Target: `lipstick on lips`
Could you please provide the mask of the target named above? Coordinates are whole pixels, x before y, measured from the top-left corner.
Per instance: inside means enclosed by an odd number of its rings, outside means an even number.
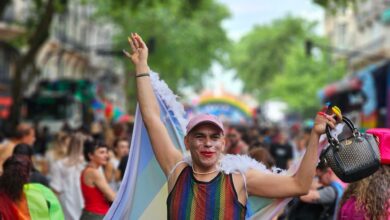
[[[201,153],[204,157],[208,157],[208,158],[213,156],[215,153],[216,152],[202,151]]]

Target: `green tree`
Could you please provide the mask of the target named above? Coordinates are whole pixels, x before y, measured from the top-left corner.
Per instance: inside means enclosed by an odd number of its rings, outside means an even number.
[[[262,92],[272,85],[270,83],[277,74],[283,71],[285,64],[286,55],[289,54],[292,45],[300,44],[306,36],[307,32],[312,26],[300,18],[288,16],[285,18],[276,20],[268,25],[257,26],[240,40],[235,46],[231,55],[231,66],[237,70],[238,76],[241,79],[245,82],[245,90],[261,97]]]
[[[325,50],[319,53],[315,53],[310,57],[306,55],[304,46],[306,39],[316,39],[313,41],[327,45],[325,41],[315,36],[314,31],[315,23],[305,21],[302,19],[288,16],[277,20],[268,25],[255,27],[252,31],[242,38],[234,48],[231,58],[232,67],[237,69],[237,75],[244,83],[244,90],[257,96],[260,101],[264,101],[270,99],[278,99],[289,104],[290,110],[300,112],[306,116],[313,116],[310,114],[318,108],[319,104],[317,96],[317,91],[330,82],[329,79],[336,80],[344,73],[343,64],[331,65],[329,56]]]
[[[272,81],[272,85],[266,95],[267,99],[278,99],[288,103],[290,112],[298,112],[307,117],[312,117],[319,108],[321,104],[317,95],[319,90],[329,83],[342,78],[345,71],[345,67],[343,62],[331,63],[329,51],[319,51],[311,57],[308,57],[302,45],[294,45],[289,54],[286,56],[285,67],[281,73],[275,76],[275,77]],[[321,39],[317,39],[316,42],[322,41]]]
[[[320,6],[329,12],[333,13],[337,12],[338,9],[342,9],[351,7],[355,10],[356,10],[359,2],[368,1],[366,0],[313,0],[313,4],[314,3]]]
[[[115,23],[120,31],[115,41],[118,49],[129,48],[126,40],[131,32],[138,32],[145,40],[149,46],[150,54],[149,62],[152,69],[160,73],[165,81],[176,93],[180,87],[190,85],[196,88],[201,88],[201,78],[210,68],[212,61],[216,60],[223,62],[223,56],[229,48],[230,42],[227,37],[226,33],[221,24],[223,20],[229,16],[227,8],[214,0],[182,1],[172,1],[174,0],[156,1],[141,1],[136,4],[137,10],[133,10],[134,5],[125,4],[131,1],[124,1],[123,5],[112,4],[105,1],[99,1],[99,9],[98,18],[106,19]],[[134,101],[134,90],[132,77],[129,77],[128,87],[129,100]],[[124,62],[128,64],[129,60]],[[127,68],[131,68],[129,64]]]
[[[357,0],[313,0],[313,2],[325,8],[336,7],[346,7],[354,3],[356,3]]]

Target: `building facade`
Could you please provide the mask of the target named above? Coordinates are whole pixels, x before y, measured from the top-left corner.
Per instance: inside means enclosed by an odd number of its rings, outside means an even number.
[[[331,44],[335,49],[334,53],[335,57],[343,57],[347,58],[349,70],[353,72],[365,67],[370,64],[382,62],[390,57],[390,38],[388,37],[390,33],[390,13],[390,0],[372,0],[370,1],[358,1],[356,8],[338,9],[335,13],[330,11],[326,13],[325,22],[325,33],[330,40]]]
[[[54,81],[60,79],[89,79],[99,87],[104,87],[102,95],[110,102],[122,109],[126,108],[126,102],[124,89],[123,70],[122,64],[118,63],[113,55],[113,37],[116,33],[115,26],[110,23],[98,20],[94,16],[96,9],[92,4],[86,4],[81,0],[76,0],[72,1],[68,1],[67,6],[61,13],[56,13],[53,18],[49,38],[42,47],[35,59],[35,64],[39,71],[38,75],[29,80],[29,85],[24,95],[28,96],[31,95],[40,81],[45,80]],[[8,42],[27,32],[23,26],[30,13],[32,13],[32,6],[30,1],[16,0],[12,0],[0,21],[0,117],[4,118],[2,111],[6,109],[13,102],[10,99],[10,90],[9,86],[12,79],[11,71],[14,64],[14,60],[25,51],[20,51],[16,48],[10,47]]]
[[[341,81],[330,84],[320,91],[320,97],[323,102],[330,102],[341,107],[344,112],[354,120],[356,124],[362,128],[381,127],[390,127],[390,65],[389,61],[390,55],[390,0],[372,0],[370,1],[357,1],[356,8],[337,9],[335,13],[330,12],[326,13],[325,26],[325,31],[330,40],[331,45],[334,49],[334,58],[338,59],[342,58],[347,60],[347,73],[345,78]]]

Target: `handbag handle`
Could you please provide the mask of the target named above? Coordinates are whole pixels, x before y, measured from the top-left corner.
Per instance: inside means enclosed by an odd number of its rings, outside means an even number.
[[[331,129],[329,125],[327,123],[326,128],[326,134],[329,144],[333,147],[334,147],[338,148],[339,140],[332,136],[330,132]],[[356,129],[352,121],[348,118],[344,116],[343,115],[342,121],[350,128],[352,132],[355,137],[360,135],[359,131]]]

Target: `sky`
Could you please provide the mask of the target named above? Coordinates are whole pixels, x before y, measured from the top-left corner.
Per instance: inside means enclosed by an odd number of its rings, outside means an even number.
[[[288,14],[305,18],[305,19],[319,22],[316,31],[321,36],[324,32],[323,22],[324,18],[324,14],[323,10],[312,2],[312,0],[226,0],[217,0],[226,5],[229,9],[231,13],[231,17],[223,22],[223,26],[227,32],[230,39],[237,41],[248,32],[256,25],[267,24],[278,18],[284,17]],[[243,87],[243,83],[239,80],[235,78],[235,70],[225,70],[222,66],[217,63],[214,63],[211,69],[212,77],[205,80],[205,85],[206,89],[217,91],[219,92],[223,90],[236,95],[241,94]],[[265,111],[267,117],[273,121],[279,121],[283,119],[283,113],[287,106],[283,102],[271,101],[267,103],[263,103],[267,111]]]
[[[324,16],[323,11],[320,7],[312,3],[312,0],[273,0],[269,1],[263,0],[216,0],[224,4],[231,10],[231,18],[224,21],[223,26],[228,32],[229,37],[236,40],[238,39],[247,32],[256,24],[266,24],[271,22],[272,20],[283,17],[288,14],[299,16],[311,20],[322,21]],[[318,31],[322,33],[321,26]]]
[[[229,9],[231,13],[231,17],[223,22],[223,26],[227,32],[230,39],[237,41],[257,24],[261,25],[270,23],[274,20],[285,16],[289,14],[302,17],[314,21],[318,21],[319,24],[316,30],[319,34],[323,34],[323,25],[324,15],[323,10],[312,2],[312,0],[230,0],[217,0],[221,3],[225,4]],[[206,80],[205,85],[207,89],[222,89],[234,94],[240,94],[244,85],[238,80],[234,79],[235,74],[234,70],[226,70],[218,64],[216,63],[212,66],[211,70],[213,77]]]

